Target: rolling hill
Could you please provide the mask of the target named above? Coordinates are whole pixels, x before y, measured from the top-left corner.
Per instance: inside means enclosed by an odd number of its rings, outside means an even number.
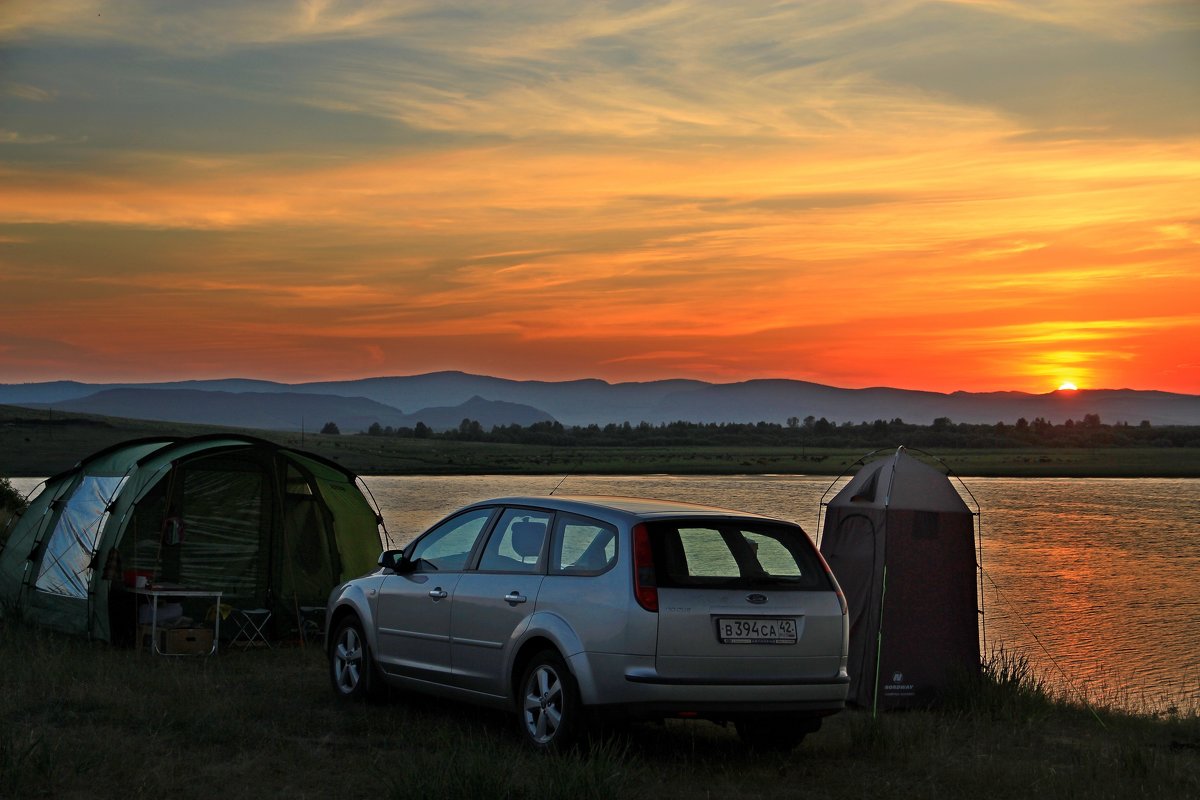
[[[289,384],[242,379],[133,384],[90,384],[68,381],[28,384],[0,384],[0,403],[134,417],[285,430],[312,429],[332,420],[345,432],[364,430],[375,422],[385,427],[414,426],[418,420],[438,430],[456,426],[464,418],[477,419],[486,430],[495,425],[554,420],[570,425],[640,422],[786,422],[789,418],[822,417],[834,423],[897,419],[926,426],[939,417],[967,423],[1009,423],[1041,417],[1057,423],[1095,413],[1106,423],[1148,421],[1153,425],[1200,425],[1200,395],[1134,390],[1087,390],[1033,394],[1019,392],[941,393],[885,388],[847,389],[794,380],[759,380],[722,384],[691,380],[670,380],[613,384],[595,379],[557,382],[521,381],[456,372],[440,372],[413,376],[378,377],[352,381]]]

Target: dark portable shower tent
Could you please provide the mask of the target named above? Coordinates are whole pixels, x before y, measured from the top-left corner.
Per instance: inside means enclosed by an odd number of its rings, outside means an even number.
[[[844,591],[850,611],[849,701],[861,707],[886,709],[917,706],[933,702],[957,673],[977,674],[980,667],[979,620],[975,517],[946,475],[907,454],[902,446],[892,455],[867,463],[826,505],[820,549]]]
[[[116,445],[92,455],[67,472],[53,476],[12,528],[0,554],[0,613],[17,614],[34,623],[111,642],[133,620],[133,611],[118,613],[126,579],[143,573],[158,581],[223,591],[223,602],[236,606],[272,609],[277,620],[296,623],[300,606],[324,604],[333,585],[374,568],[381,546],[378,515],[364,497],[352,472],[322,457],[241,435],[219,435],[182,439],[137,440]]]

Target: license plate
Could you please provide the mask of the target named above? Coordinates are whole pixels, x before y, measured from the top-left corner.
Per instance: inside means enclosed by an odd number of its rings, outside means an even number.
[[[795,644],[797,640],[797,630],[795,618],[717,618],[717,636],[721,643],[734,644]]]

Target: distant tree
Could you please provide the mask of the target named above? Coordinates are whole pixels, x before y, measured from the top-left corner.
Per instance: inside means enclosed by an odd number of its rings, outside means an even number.
[[[1147,429],[1151,428],[1151,424],[1149,420],[1142,420],[1139,424],[1140,429],[1141,428]]]
[[[795,429],[799,427],[800,423],[800,419],[796,416],[792,416],[787,418],[786,422],[788,429]]]
[[[384,430],[380,423],[377,421],[371,424],[367,430],[367,434],[373,436],[379,436],[384,434]]]
[[[428,438],[432,432],[430,428],[424,422],[418,421],[415,426],[413,432],[414,438]]]
[[[1016,429],[1020,432],[1026,432],[1029,428],[1029,423],[1027,419],[1023,417],[1020,417],[1015,424]]]
[[[459,432],[460,436],[467,439],[476,440],[482,438],[483,434],[482,424],[475,420],[464,418],[459,425]]]
[[[340,430],[334,421],[329,421],[323,426],[320,431],[321,434],[334,435],[340,435]]]
[[[810,430],[814,428],[816,421],[815,417],[812,415],[807,415],[803,420],[803,425],[805,429]]]
[[[950,428],[953,424],[951,419],[948,417],[938,417],[933,420],[932,426],[934,430],[944,430]]]
[[[1082,423],[1082,425],[1087,428],[1095,429],[1101,427],[1101,423],[1100,416],[1095,413],[1085,414]]]

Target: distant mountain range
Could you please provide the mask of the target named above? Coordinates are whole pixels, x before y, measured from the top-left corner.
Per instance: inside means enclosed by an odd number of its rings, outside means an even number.
[[[845,389],[794,380],[758,380],[724,384],[679,380],[611,384],[597,379],[558,382],[520,381],[455,372],[440,372],[422,375],[294,384],[242,379],[129,384],[90,384],[70,381],[24,384],[0,384],[0,403],[124,417],[283,430],[317,429],[330,420],[346,433],[364,430],[376,422],[385,427],[413,427],[419,421],[437,430],[457,427],[464,418],[476,420],[484,427],[555,420],[567,425],[651,422],[786,422],[787,418],[823,417],[835,423],[898,419],[923,425],[943,416],[955,422],[994,423],[1041,417],[1055,423],[1096,413],[1105,423],[1149,421],[1153,425],[1200,425],[1200,395],[1134,390],[1086,390],[1040,394],[1009,392],[947,394],[887,388]]]

